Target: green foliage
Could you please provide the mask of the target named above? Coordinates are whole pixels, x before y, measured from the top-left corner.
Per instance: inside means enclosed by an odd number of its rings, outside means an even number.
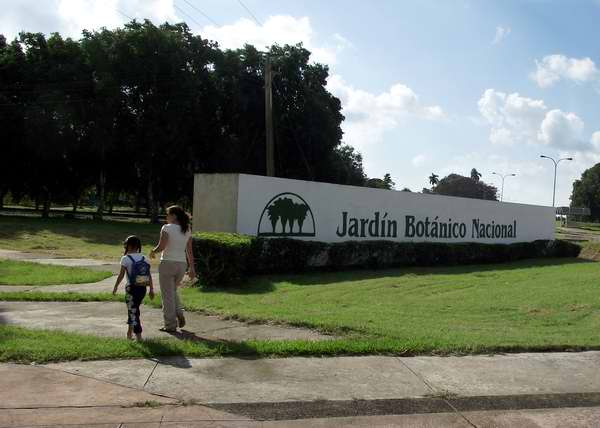
[[[265,170],[264,77],[265,56],[249,45],[237,50],[221,50],[216,43],[193,34],[185,24],[161,24],[133,21],[113,30],[84,31],[81,40],[63,39],[59,34],[23,33],[11,44],[0,38],[0,125],[2,129],[0,168],[0,202],[9,191],[16,198],[26,196],[42,205],[47,216],[52,202],[72,203],[75,209],[78,201],[92,186],[100,214],[105,201],[124,194],[138,205],[145,205],[153,220],[157,220],[159,207],[175,201],[186,203],[191,197],[194,172],[231,172],[263,174]],[[362,157],[349,146],[341,146],[343,117],[340,100],[327,91],[328,67],[311,62],[311,53],[300,44],[270,47],[273,72],[273,94],[277,175],[282,177],[361,185],[364,181]]]
[[[439,175],[432,173],[429,177],[429,181],[432,187],[435,187],[439,182]]]
[[[244,279],[248,268],[252,244],[252,238],[241,235],[224,233],[194,233],[193,248],[196,265],[196,271],[202,284],[208,286],[237,283]]]
[[[490,263],[499,263],[530,258],[569,257],[577,257],[582,248],[577,245],[566,241],[539,241],[506,245],[496,244],[462,243],[421,243],[382,241],[349,241],[338,243],[327,243],[290,239],[267,239],[228,234],[197,234],[194,238],[194,250],[197,266],[197,271],[203,284],[210,286],[221,286],[234,285],[252,274],[281,273],[297,273],[318,270],[377,269],[404,266],[433,266]]]
[[[395,183],[392,179],[390,174],[386,173],[382,179],[376,178],[371,178],[365,181],[365,186],[367,187],[383,189],[392,190],[395,188]]]
[[[573,183],[573,188],[571,198],[571,207],[589,207],[591,212],[590,218],[595,221],[600,221],[600,162],[592,167],[583,172],[581,178]]]
[[[444,195],[478,199],[493,200],[498,200],[497,195],[497,188],[473,177],[466,177],[456,174],[450,174],[439,181],[432,190],[434,193]],[[430,176],[430,181],[433,182],[432,178]]]

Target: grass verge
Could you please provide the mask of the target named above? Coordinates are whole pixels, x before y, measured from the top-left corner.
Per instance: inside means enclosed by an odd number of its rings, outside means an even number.
[[[373,355],[386,355],[405,356],[436,353],[441,355],[450,354],[469,354],[499,352],[540,351],[553,351],[599,349],[586,347],[582,348],[566,345],[528,348],[509,346],[490,348],[476,346],[463,348],[439,349],[431,344],[426,345],[418,342],[386,339],[343,339],[324,341],[248,341],[239,343],[204,340],[200,341],[169,339],[132,342],[125,339],[98,337],[57,331],[33,330],[12,326],[0,325],[0,362],[41,363],[75,360],[102,360],[178,356],[191,358],[230,357],[252,357],[256,358],[277,357],[312,356]]]
[[[80,267],[70,267],[42,264],[29,262],[0,259],[0,285],[32,285],[37,286],[67,284],[80,284],[97,282],[112,276],[111,272],[105,271],[96,271]]]
[[[100,302],[107,301],[116,301],[120,302],[124,301],[124,296],[121,294],[113,295],[109,293],[92,293],[70,292],[51,292],[29,291],[17,291],[13,292],[0,292],[0,301],[20,301],[43,302],[61,301],[64,302],[91,302],[96,301]]]

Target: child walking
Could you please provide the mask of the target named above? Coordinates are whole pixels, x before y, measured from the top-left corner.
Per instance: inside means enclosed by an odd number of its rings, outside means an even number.
[[[125,276],[126,278],[126,301],[128,312],[128,323],[127,339],[133,339],[133,334],[135,334],[137,340],[142,340],[142,327],[140,319],[140,306],[146,294],[146,287],[150,288],[148,294],[151,300],[154,298],[154,293],[152,277],[150,271],[150,265],[141,253],[142,249],[141,241],[137,236],[131,235],[124,242],[124,254],[120,262],[121,268],[113,290],[113,295],[116,294],[119,285]]]

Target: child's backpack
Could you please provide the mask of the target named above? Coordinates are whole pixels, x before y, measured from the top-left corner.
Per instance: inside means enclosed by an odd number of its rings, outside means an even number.
[[[145,261],[144,255],[140,260],[136,262],[134,258],[130,254],[128,256],[132,262],[131,270],[129,276],[129,282],[131,285],[142,286],[150,286],[150,271],[151,267],[149,263]]]

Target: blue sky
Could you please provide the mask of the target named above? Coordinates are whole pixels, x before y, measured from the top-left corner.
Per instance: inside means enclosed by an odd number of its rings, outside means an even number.
[[[538,158],[541,153],[555,157],[572,156],[576,160],[559,165],[557,205],[567,205],[573,181],[587,168],[600,161],[600,131],[600,102],[600,29],[600,1],[589,0],[451,1],[273,1],[243,0],[261,23],[255,23],[237,0],[46,0],[47,8],[40,8],[37,0],[0,0],[0,6],[5,12],[0,18],[0,31],[12,36],[19,30],[59,31],[76,37],[82,27],[117,26],[126,20],[116,9],[132,17],[148,17],[157,22],[186,20],[194,31],[221,42],[224,47],[235,47],[244,41],[263,46],[273,41],[286,42],[303,41],[316,55],[316,59],[331,65],[330,90],[342,100],[347,119],[344,124],[345,140],[358,148],[363,154],[368,175],[381,176],[390,171],[399,188],[407,187],[419,191],[428,185],[427,177],[433,172],[443,175],[453,172],[468,174],[473,166],[481,172],[484,180],[498,185],[499,179],[490,172],[517,173],[506,181],[505,196],[506,201],[549,205],[552,201],[552,162]],[[214,24],[191,7],[190,3],[208,15]]]

